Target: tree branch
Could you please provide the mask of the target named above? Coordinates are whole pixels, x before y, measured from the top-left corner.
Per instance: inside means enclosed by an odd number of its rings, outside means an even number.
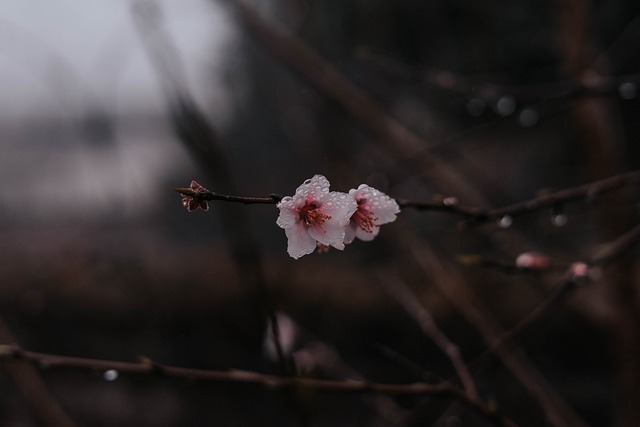
[[[446,197],[439,201],[422,201],[400,198],[395,200],[401,208],[411,208],[426,211],[441,211],[464,217],[475,222],[481,223],[502,218],[506,216],[516,216],[559,205],[576,200],[585,199],[591,202],[596,202],[599,195],[640,182],[640,171],[637,170],[612,176],[608,178],[579,186],[568,188],[509,205],[492,209],[485,209],[459,205],[456,197]],[[272,193],[269,197],[256,197],[225,195],[213,192],[204,188],[196,191],[191,188],[175,188],[174,190],[184,196],[199,200],[210,201],[221,201],[246,204],[277,204],[284,196]]]
[[[457,399],[482,415],[491,418],[504,427],[518,427],[515,423],[497,414],[493,408],[471,399],[465,392],[453,384],[445,381],[435,383],[418,382],[402,384],[371,382],[351,379],[335,380],[271,375],[250,371],[231,370],[223,371],[196,369],[160,364],[146,359],[139,363],[65,356],[28,351],[14,345],[0,345],[0,361],[19,360],[31,362],[42,369],[67,368],[94,371],[114,370],[120,373],[150,375],[156,375],[164,377],[212,382],[241,384],[261,386],[271,390],[288,390],[306,388],[329,393],[345,393],[349,394],[370,393],[393,395],[422,395],[447,396]]]
[[[390,296],[396,300],[403,308],[407,314],[413,318],[423,331],[436,345],[451,362],[470,400],[476,401],[480,400],[474,380],[461,354],[457,345],[453,343],[439,327],[429,312],[407,286],[399,279],[397,275],[386,274],[382,275],[381,281],[384,288]]]

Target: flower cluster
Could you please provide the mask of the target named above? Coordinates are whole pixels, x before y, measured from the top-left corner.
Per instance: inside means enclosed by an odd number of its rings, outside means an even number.
[[[311,253],[318,247],[324,250],[331,247],[341,250],[356,238],[366,241],[372,240],[379,232],[380,225],[394,221],[400,210],[396,201],[380,191],[363,184],[347,193],[329,191],[330,182],[323,175],[316,175],[298,187],[294,195],[284,197],[277,205],[280,211],[276,224],[284,229],[288,240],[288,254],[295,259]]]

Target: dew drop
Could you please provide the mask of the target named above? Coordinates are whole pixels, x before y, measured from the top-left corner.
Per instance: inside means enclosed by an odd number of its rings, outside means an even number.
[[[118,370],[110,369],[104,372],[103,377],[105,380],[111,382],[116,380],[119,376]]]
[[[623,99],[628,100],[633,99],[637,97],[637,84],[630,82],[624,82],[619,85],[618,90],[619,96]]]
[[[539,113],[535,110],[530,108],[526,108],[521,111],[518,117],[518,121],[521,126],[526,128],[535,126],[539,120]]]
[[[511,115],[515,110],[516,106],[516,102],[514,98],[510,96],[502,96],[496,104],[494,108],[496,113],[500,116],[505,117]]]
[[[485,101],[480,98],[472,98],[467,102],[466,106],[466,110],[469,115],[475,117],[482,115],[486,107]]]
[[[512,224],[513,222],[513,218],[509,215],[505,215],[497,221],[498,228],[499,227],[505,229],[509,228]]]
[[[554,226],[558,227],[562,227],[566,225],[568,221],[567,215],[563,214],[556,214],[551,217],[551,222]]]

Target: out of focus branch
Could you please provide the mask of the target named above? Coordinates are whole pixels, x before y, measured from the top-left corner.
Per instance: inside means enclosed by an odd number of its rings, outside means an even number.
[[[22,360],[4,359],[1,366],[23,397],[41,426],[46,427],[73,427],[75,424],[57,400],[51,393],[41,377],[39,372],[34,367]],[[0,319],[0,348],[16,348],[16,340],[11,331],[2,319]]]
[[[607,76],[593,73],[588,80],[578,81],[570,79],[526,86],[508,86],[473,77],[460,75],[448,70],[430,67],[417,70],[394,59],[390,59],[369,49],[361,49],[358,55],[360,59],[370,62],[384,71],[404,79],[414,81],[427,87],[431,87],[450,92],[470,98],[477,97],[487,101],[497,101],[504,97],[512,97],[516,103],[526,105],[542,101],[547,102],[552,100],[565,101],[586,97],[601,96],[620,96],[625,84],[630,84],[629,90],[635,90],[640,83],[640,74],[635,74],[616,76]]]
[[[369,93],[349,81],[339,69],[299,38],[283,29],[271,24],[264,19],[244,0],[231,0],[250,34],[275,58],[295,70],[313,87],[344,110],[360,126],[367,132],[375,137],[374,142],[395,157],[420,161],[420,173],[434,185],[440,184],[448,192],[455,192],[460,197],[472,204],[485,205],[487,201],[478,190],[469,184],[469,180],[430,149],[428,142],[401,122],[384,111]]]
[[[433,282],[438,288],[471,324],[475,326],[487,344],[492,347],[498,344],[505,332],[493,317],[487,308],[482,306],[465,284],[464,280],[457,271],[447,267],[433,252],[430,248],[418,241],[407,236],[411,241],[411,245],[415,261],[429,277],[433,277]],[[520,383],[527,392],[538,402],[550,425],[557,427],[586,426],[583,422],[566,403],[522,352],[497,346],[496,351],[496,355],[504,365]]]
[[[604,266],[621,256],[640,243],[640,225],[637,225],[627,232],[610,242],[603,245],[593,255],[583,262],[578,262],[571,265],[564,274],[562,280],[548,297],[527,316],[507,333],[484,354],[477,359],[483,359],[491,353],[496,354],[498,348],[507,347],[513,344],[516,340],[524,335],[545,318],[579,286],[589,279],[589,272],[591,267]]]
[[[371,382],[351,379],[333,380],[272,375],[249,371],[232,370],[226,371],[195,369],[161,364],[145,359],[139,363],[65,356],[27,351],[15,345],[0,345],[0,360],[9,361],[13,360],[28,361],[42,369],[67,368],[92,371],[106,371],[113,370],[123,374],[157,375],[163,377],[211,382],[242,384],[264,387],[271,390],[294,390],[303,388],[332,393],[374,393],[392,395],[420,395],[447,396],[457,399],[479,413],[498,421],[498,425],[505,427],[516,427],[515,423],[497,414],[494,409],[477,401],[470,399],[465,392],[453,384],[446,381],[435,383],[420,382],[401,384]]]
[[[458,346],[452,342],[438,326],[433,317],[412,292],[396,275],[385,274],[380,277],[383,286],[389,295],[397,301],[409,315],[413,318],[423,331],[433,342],[450,360],[469,398],[474,401],[479,401],[479,398],[475,382],[461,354]]]
[[[177,136],[210,179],[221,187],[234,191],[236,183],[219,135],[215,127],[195,101],[188,89],[180,55],[164,25],[161,7],[153,0],[139,0],[133,3],[133,16],[143,42],[163,88],[173,127]],[[245,213],[222,208],[221,216],[235,265],[242,282],[252,290],[255,303],[260,312],[258,317],[269,317],[275,323],[272,297],[267,291],[265,284],[264,269],[258,248],[252,233],[249,219]],[[282,358],[281,363],[283,367],[289,366],[289,362]],[[256,318],[256,322],[262,322],[262,318]],[[276,342],[276,348],[280,348],[280,343]],[[274,340],[279,337],[274,333]]]

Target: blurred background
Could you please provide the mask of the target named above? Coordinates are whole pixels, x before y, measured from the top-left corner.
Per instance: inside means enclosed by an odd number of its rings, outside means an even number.
[[[473,225],[452,214],[407,209],[372,242],[355,242],[344,251],[308,255],[296,261],[287,256],[285,233],[274,224],[279,211],[272,205],[211,204],[209,212],[186,212],[173,188],[186,187],[193,178],[214,192],[246,196],[291,195],[304,180],[320,172],[332,182],[332,190],[347,191],[365,182],[397,198],[432,201],[451,195],[464,205],[485,208],[501,206],[639,168],[640,4],[631,0],[581,1],[369,1],[275,0],[246,2],[213,0],[85,2],[0,2],[0,341],[43,353],[131,361],[144,357],[165,364],[204,369],[242,369],[283,375],[265,332],[270,314],[278,312],[285,351],[305,374],[338,379],[347,377],[397,383],[422,380],[416,366],[444,380],[455,377],[450,363],[385,290],[384,281],[400,281],[410,287],[469,362],[488,348],[477,328],[441,288],[458,276],[490,321],[509,329],[545,300],[565,267],[637,223],[637,191],[633,187],[591,202],[583,200],[496,222]],[[257,387],[63,369],[39,370],[46,386],[75,425],[202,426],[218,425],[481,426],[495,424],[450,399],[396,398],[270,390]],[[636,425],[640,367],[620,355],[640,353],[636,262],[632,252],[577,294],[518,343],[572,414],[586,425]],[[481,396],[522,426],[546,425],[545,413],[512,373],[496,360],[472,365]],[[58,425],[37,413],[8,369],[0,371],[0,426]],[[478,259],[512,265],[519,253],[542,252],[558,267],[537,275],[487,266]],[[427,272],[416,255],[427,251],[454,275]]]

